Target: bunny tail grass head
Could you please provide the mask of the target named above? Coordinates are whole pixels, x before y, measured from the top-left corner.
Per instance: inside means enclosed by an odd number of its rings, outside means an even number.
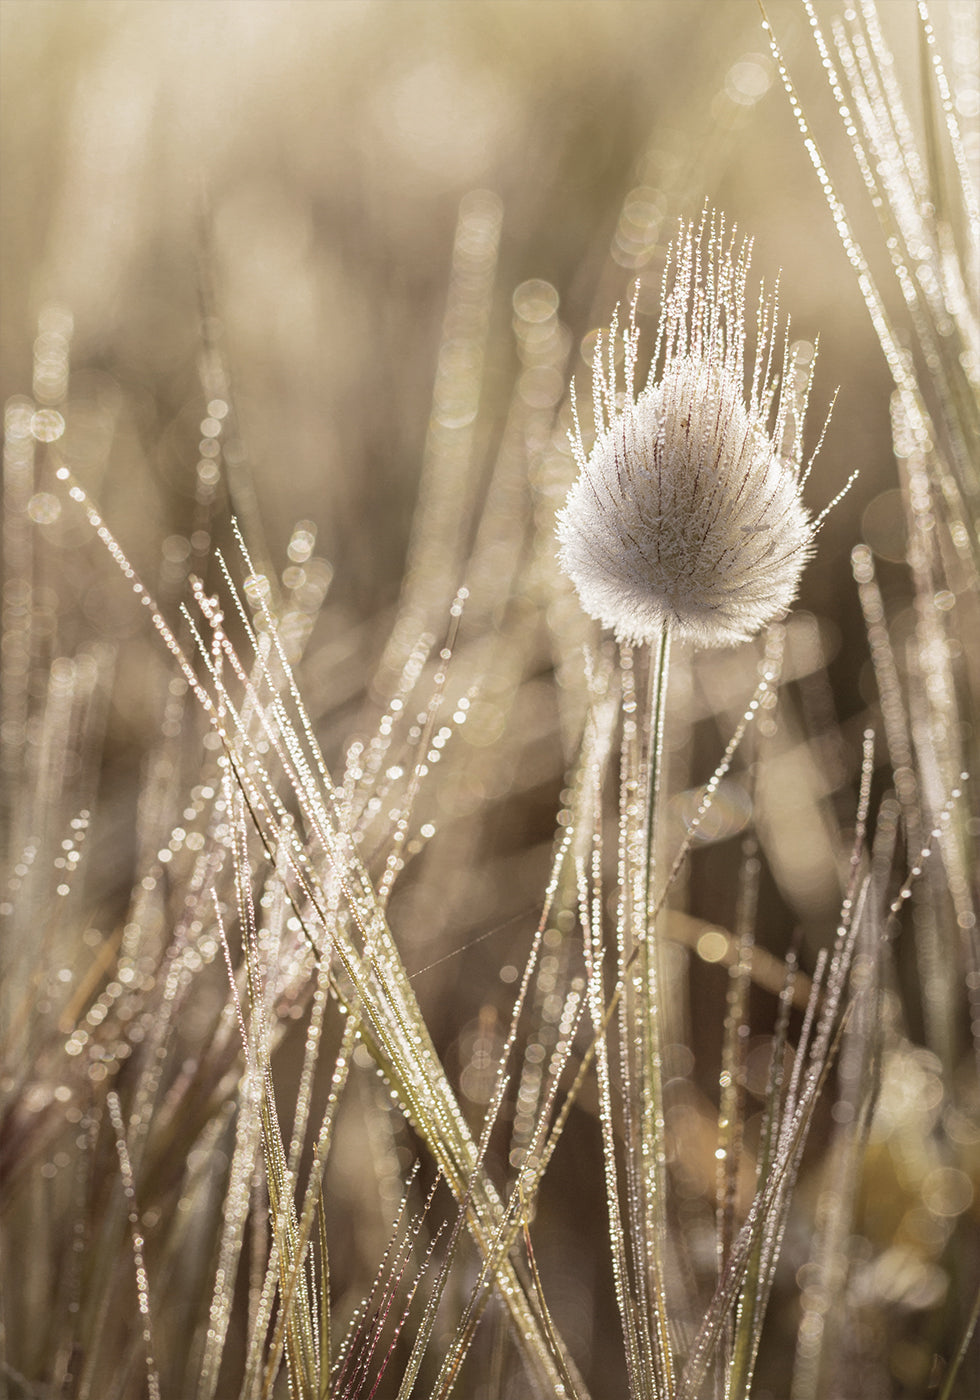
[[[625,394],[616,385],[617,320],[597,343],[593,367],[595,438],[590,451],[585,448],[577,415],[572,442],[580,472],[557,522],[561,565],[574,584],[585,611],[626,641],[650,641],[669,623],[673,636],[705,648],[741,642],[788,610],[818,527],[803,505],[802,425],[812,377],[813,356],[790,352],[787,343],[775,364],[774,343],[778,333],[775,297],[760,295],[750,376],[746,364],[746,285],[751,245],[726,236],[723,218],[705,213],[699,225],[683,228],[668,252],[656,353],[646,387],[635,393],[638,336],[633,308],[623,332]]]

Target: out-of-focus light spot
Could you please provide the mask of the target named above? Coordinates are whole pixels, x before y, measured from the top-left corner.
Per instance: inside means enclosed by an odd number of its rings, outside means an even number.
[[[64,340],[70,339],[74,330],[74,319],[71,311],[66,307],[54,303],[44,306],[40,311],[38,317],[38,327],[40,335],[48,335]]]
[[[975,1121],[971,1114],[965,1113],[951,1105],[944,1111],[943,1122],[946,1134],[954,1142],[962,1146],[974,1147],[980,1144],[980,1122]]]
[[[588,332],[583,336],[580,347],[580,355],[583,362],[591,369],[593,365],[594,354],[597,342],[600,336],[602,337],[604,357],[608,357],[609,348],[607,342],[608,338],[603,328],[597,328]],[[622,337],[617,337],[613,349],[614,362],[617,366],[622,364],[624,359],[624,350]]]
[[[956,94],[955,103],[957,113],[966,119],[973,120],[980,114],[980,89],[965,87]]]
[[[549,283],[541,279],[531,279],[520,284],[513,293],[514,312],[521,320],[529,322],[540,322],[548,319],[557,312],[559,301],[558,291]]]
[[[904,503],[901,490],[894,488],[880,493],[868,504],[862,516],[861,531],[864,539],[878,556],[891,562],[903,562],[906,556],[907,532]]]
[[[694,834],[694,840],[700,843],[710,843],[724,840],[744,830],[752,816],[752,802],[748,793],[738,780],[729,778],[721,781],[710,805],[702,815]],[[670,809],[679,816],[686,829],[693,823],[703,799],[703,789],[697,788],[677,795],[670,803]]]
[[[6,402],[4,414],[4,435],[8,440],[29,438],[32,434],[32,423],[35,412],[35,406],[32,400],[24,396],[14,396]]]
[[[745,106],[753,105],[766,95],[772,85],[773,77],[771,60],[763,54],[750,53],[745,55],[730,68],[725,79],[725,93],[735,103]]]
[[[626,268],[639,268],[646,264],[657,250],[661,228],[665,215],[665,208],[661,196],[653,189],[646,186],[638,186],[629,192],[625,200],[613,240],[612,255],[615,261]]]
[[[725,957],[729,944],[728,938],[718,930],[709,930],[702,934],[697,941],[697,953],[705,961],[711,963],[718,963]]]
[[[190,553],[190,546],[188,541],[185,537],[178,535],[170,535],[164,541],[160,550],[166,562],[178,564],[185,562]]]
[[[564,392],[564,377],[557,368],[546,366],[540,366],[524,371],[520,378],[518,388],[521,398],[529,407],[545,409],[553,406],[561,397]]]
[[[974,1193],[970,1178],[961,1170],[950,1167],[937,1167],[928,1173],[921,1185],[921,1197],[927,1208],[935,1215],[945,1217],[955,1217],[963,1213],[972,1204]]]
[[[915,1252],[901,1245],[896,1245],[884,1251],[856,1282],[856,1292],[872,1298],[898,1304],[908,1309],[923,1309],[935,1306],[944,1298],[949,1283],[942,1269],[921,1259]]]
[[[268,578],[261,574],[252,574],[244,581],[244,592],[250,604],[254,607],[258,606],[269,598],[271,594],[271,590]]]
[[[39,492],[32,496],[27,507],[27,514],[34,523],[42,525],[48,525],[54,523],[59,517],[61,513],[61,504],[58,498],[49,492]]]
[[[297,523],[287,549],[288,558],[295,564],[304,564],[310,557],[315,546],[316,538],[316,525],[312,522],[304,520]]]
[[[883,1070],[881,1089],[872,1132],[877,1136],[885,1137],[908,1129],[918,1134],[928,1131],[941,1108],[943,1099],[943,1087],[938,1059],[928,1051],[921,1049],[915,1051],[895,1053],[887,1058]]]
[[[695,1058],[689,1047],[679,1042],[672,1042],[663,1047],[663,1072],[665,1081],[678,1078],[685,1079],[690,1077],[694,1070],[695,1064]]]
[[[65,428],[65,421],[60,413],[52,409],[42,409],[33,414],[31,425],[32,435],[39,441],[47,443],[55,441],[63,435]]]

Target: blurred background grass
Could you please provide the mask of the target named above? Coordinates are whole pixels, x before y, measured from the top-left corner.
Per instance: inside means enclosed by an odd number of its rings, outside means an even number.
[[[602,322],[645,266],[656,289],[666,240],[708,198],[756,239],[756,274],[781,277],[798,335],[822,340],[815,403],[846,385],[811,492],[814,505],[831,496],[856,464],[863,472],[857,491],[829,523],[825,545],[805,581],[805,598],[831,614],[839,605],[840,558],[889,469],[886,375],[847,263],[834,237],[766,48],[755,0],[420,3],[153,1],[145,4],[8,2],[3,5],[4,314],[0,366],[5,397],[26,386],[39,307],[57,300],[75,315],[74,362],[125,391],[126,435],[99,494],[135,549],[182,525],[196,435],[202,275],[210,286],[231,366],[258,511],[268,538],[281,551],[296,518],[316,519],[341,592],[361,616],[396,594],[426,425],[457,205],[470,188],[495,190],[504,206],[495,331],[507,330],[509,291],[528,278],[544,278],[559,290],[561,316],[577,339]],[[496,334],[484,394],[488,433],[498,432],[514,354]],[[651,244],[635,222],[615,241],[625,197],[636,187],[653,194],[659,226]],[[771,17],[791,59],[804,37],[804,15],[794,4],[774,4]],[[808,94],[826,106],[817,81]]]

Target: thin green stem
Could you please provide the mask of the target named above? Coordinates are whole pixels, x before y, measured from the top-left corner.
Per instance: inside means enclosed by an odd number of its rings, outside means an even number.
[[[652,661],[650,709],[650,731],[647,776],[645,843],[644,888],[645,931],[648,938],[653,938],[653,929],[650,925],[650,912],[654,908],[653,893],[656,859],[656,830],[662,781],[663,749],[671,638],[669,621],[665,619]]]
[[[947,1372],[938,1400],[952,1400],[953,1389],[959,1369],[967,1353],[973,1334],[980,1319],[980,1289],[978,1289],[965,1330],[956,1354]]]
[[[657,830],[663,778],[663,748],[671,641],[669,621],[665,621],[651,659],[649,727],[645,785],[645,820],[642,883],[642,919],[640,924],[644,1060],[640,1082],[644,1086],[641,1136],[642,1178],[646,1183],[646,1228],[647,1266],[654,1305],[659,1368],[667,1396],[674,1395],[675,1385],[665,1285],[667,1231],[666,1210],[666,1156],[662,1061],[662,997],[663,977],[661,950],[657,937],[654,892],[657,856]]]

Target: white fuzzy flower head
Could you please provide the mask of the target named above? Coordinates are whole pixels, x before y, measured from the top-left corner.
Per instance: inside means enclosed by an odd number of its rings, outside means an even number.
[[[581,472],[558,519],[561,566],[574,583],[585,611],[631,643],[653,640],[668,622],[673,636],[706,648],[743,641],[787,611],[823,516],[812,520],[801,499],[808,468],[801,461],[803,420],[812,377],[813,357],[805,368],[786,345],[775,365],[776,303],[760,294],[751,375],[746,372],[746,281],[751,247],[726,238],[723,220],[706,213],[698,227],[684,228],[668,253],[656,351],[646,387],[635,393],[638,334],[632,309],[623,334],[625,393],[618,391],[615,366],[617,323],[597,342],[593,370],[595,441],[587,451],[576,414],[572,445]]]

